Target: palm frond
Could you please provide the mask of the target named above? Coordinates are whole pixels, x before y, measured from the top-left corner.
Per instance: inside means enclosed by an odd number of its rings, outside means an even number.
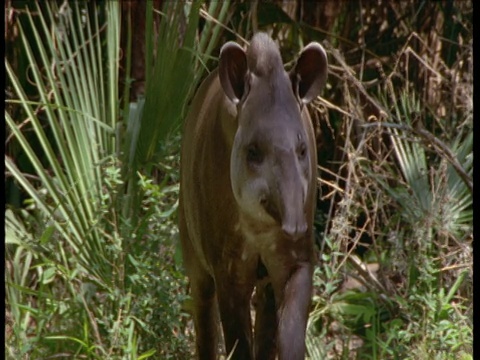
[[[211,2],[207,11],[217,22],[207,22],[207,28],[197,37],[197,31],[202,1],[194,1],[190,4],[179,2],[164,2],[161,13],[154,9],[152,2],[147,2],[146,17],[146,95],[135,103],[130,104],[130,113],[127,126],[125,146],[123,150],[125,157],[124,162],[126,175],[128,179],[127,201],[123,204],[126,217],[135,219],[134,209],[138,209],[136,171],[143,166],[149,167],[162,153],[162,145],[169,134],[174,130],[178,129],[185,114],[185,109],[205,70],[204,64],[210,57],[219,37],[222,22],[227,18],[230,1]],[[159,15],[160,19],[157,32],[155,32],[154,15]]]
[[[439,152],[427,141],[415,135],[415,131],[406,131],[413,128],[412,115],[420,112],[419,103],[412,94],[402,94],[399,102],[395,102],[393,119],[403,119],[407,123],[402,127],[387,127],[393,146],[393,153],[398,165],[399,174],[403,180],[402,186],[393,188],[372,171],[365,169],[400,205],[406,220],[416,223],[428,223],[439,231],[448,233],[454,236],[460,236],[461,229],[467,230],[472,220],[472,194],[463,176],[472,177],[473,165],[472,166],[473,134],[467,129],[456,136],[451,144],[444,144],[448,152],[448,157],[443,151]],[[456,167],[452,165],[450,154],[456,154]],[[459,174],[458,165],[462,170]],[[429,137],[434,138],[430,133]]]
[[[52,223],[59,235],[78,255],[83,267],[92,269],[100,279],[107,280],[110,270],[91,265],[105,262],[99,260],[105,256],[102,243],[103,238],[96,225],[102,190],[102,164],[116,148],[115,128],[118,116],[117,76],[111,69],[117,69],[119,46],[118,29],[112,29],[115,22],[111,22],[107,31],[109,37],[107,43],[110,48],[105,61],[103,57],[105,45],[101,44],[99,23],[91,24],[88,17],[82,17],[81,3],[66,3],[59,9],[55,3],[48,2],[41,6],[36,2],[36,19],[27,11],[28,21],[25,25],[19,22],[20,36],[23,42],[37,90],[38,102],[30,102],[10,64],[6,61],[7,75],[15,91],[14,97],[6,102],[20,105],[27,116],[34,134],[41,146],[33,148],[30,140],[26,138],[20,126],[7,112],[5,116],[7,126],[31,163],[40,182],[33,182],[18,169],[13,159],[7,157],[5,161],[7,170],[31,197],[45,218]],[[23,27],[28,26],[32,30],[38,52],[34,52]],[[110,3],[106,12],[112,16],[118,15],[117,5]],[[41,197],[38,188],[46,189],[48,197]],[[45,128],[52,132],[47,135]]]

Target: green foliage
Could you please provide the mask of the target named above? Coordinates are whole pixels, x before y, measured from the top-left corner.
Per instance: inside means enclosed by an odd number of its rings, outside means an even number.
[[[20,35],[26,51],[37,88],[38,102],[29,101],[8,61],[6,62],[7,74],[17,97],[9,102],[19,104],[28,118],[31,127],[40,144],[35,150],[22,130],[7,111],[6,116],[7,126],[26,154],[43,189],[39,191],[37,182],[27,178],[10,157],[6,157],[6,167],[33,200],[35,206],[45,217],[48,224],[53,226],[63,240],[78,256],[78,260],[85,268],[94,263],[101,265],[92,269],[99,282],[108,282],[109,267],[103,260],[100,231],[95,225],[95,212],[101,190],[101,173],[98,164],[106,160],[106,154],[115,152],[115,125],[118,115],[114,110],[118,100],[105,90],[115,91],[117,79],[113,73],[104,79],[98,76],[98,72],[104,73],[97,62],[103,55],[99,37],[93,36],[99,30],[87,27],[81,31],[72,30],[83,27],[78,3],[75,13],[64,9],[62,13],[53,3],[46,3],[46,15],[37,4],[39,26],[34,20],[31,14],[27,11],[28,21],[25,25],[18,24]],[[33,33],[40,56],[34,56],[23,26],[29,26]],[[101,66],[114,67],[118,60],[114,50]],[[118,29],[109,28],[107,32],[108,46],[113,46]],[[54,21],[54,13],[61,13],[60,22]],[[92,58],[91,52],[98,52],[98,58]],[[74,35],[67,39],[67,28]],[[57,23],[51,30],[47,22]],[[109,6],[107,11],[114,12],[115,6]],[[46,135],[45,127],[52,131],[51,135]],[[84,242],[87,233],[91,240]],[[86,43],[84,36],[93,40]],[[83,66],[86,71],[78,71]]]
[[[426,88],[423,94],[414,89],[401,65],[408,51],[400,52],[395,69],[391,74],[384,74],[382,85],[369,90],[353,76],[345,95],[345,136],[342,143],[345,159],[335,183],[342,191],[338,196],[335,213],[328,218],[320,268],[316,275],[318,293],[314,299],[315,307],[311,314],[307,345],[312,359],[338,358],[343,359],[446,359],[471,358],[473,321],[472,316],[472,266],[473,152],[471,72],[453,68],[448,71],[463,73],[462,92],[469,96],[455,99],[455,106],[446,113],[428,104],[430,89]],[[359,94],[375,110],[371,116],[354,101]],[[346,73],[353,73],[341,56],[334,52],[335,58]],[[426,57],[421,66],[431,69],[437,59]],[[352,289],[345,288],[353,277],[361,281]],[[354,253],[361,244],[365,249],[360,261]],[[374,264],[381,269],[374,273],[366,270],[366,264]],[[454,132],[443,131],[445,127],[457,124]],[[439,68],[435,76],[444,76],[445,68]],[[471,47],[466,47],[466,54],[471,53]]]
[[[131,104],[126,129],[125,139],[122,151],[124,156],[123,169],[126,179],[134,179],[138,170],[150,172],[153,165],[162,159],[166,151],[164,145],[167,138],[171,133],[178,130],[185,113],[185,107],[203,75],[205,63],[219,38],[220,27],[215,23],[208,23],[208,32],[203,32],[198,38],[197,31],[202,1],[194,1],[190,3],[166,1],[161,13],[153,9],[153,1],[147,3],[145,72],[146,80],[145,96]],[[123,213],[134,221],[139,221],[134,209],[139,207],[139,199],[134,195],[138,193],[135,181],[127,181],[128,195],[123,206]],[[211,2],[208,8],[208,13],[218,17],[218,21],[225,19],[230,2]],[[161,19],[159,24],[153,25],[154,15],[159,15]],[[130,27],[128,29],[128,37],[135,30]]]
[[[10,357],[30,356],[38,359],[52,353],[73,356],[85,355],[92,358],[145,358],[155,354],[161,354],[163,358],[182,358],[188,349],[187,337],[175,335],[182,332],[180,319],[185,281],[175,262],[175,250],[176,228],[170,215],[176,210],[177,186],[158,185],[141,176],[139,187],[145,212],[141,228],[129,228],[135,243],[128,252],[122,247],[131,242],[119,235],[118,228],[125,219],[118,217],[112,205],[122,184],[118,177],[119,165],[113,161],[104,166],[104,191],[98,212],[102,215],[98,218],[109,223],[98,224],[104,229],[105,253],[112,270],[113,285],[101,287],[92,274],[79,265],[67,267],[62,264],[63,254],[59,253],[58,244],[61,240],[48,228],[40,235],[28,232],[9,210],[7,220],[7,249],[16,249],[13,255],[9,256],[7,299],[14,326],[12,335],[7,344]],[[40,244],[33,239],[40,237]],[[27,279],[33,279],[31,283],[25,283]],[[30,326],[32,321],[36,323],[35,327]],[[168,357],[175,353],[178,357]],[[39,226],[43,219],[39,219]]]
[[[405,23],[406,34],[396,26],[389,46],[398,41],[399,45],[390,61],[383,61],[379,55],[385,51],[382,41],[375,47],[373,31],[379,31],[378,37],[388,34],[391,18],[384,16],[377,17],[384,30],[374,26],[375,16],[363,18],[363,14],[388,13],[391,5],[405,15],[409,6],[380,2],[358,15],[345,13],[335,21],[347,23],[349,17],[357,17],[363,25],[364,40],[371,45],[365,48],[344,42],[342,52],[326,43],[332,73],[343,81],[329,80],[333,86],[327,101],[319,102],[329,109],[328,118],[334,128],[336,122],[343,122],[335,143],[341,150],[342,157],[334,158],[341,165],[334,167],[334,162],[322,166],[324,192],[331,201],[330,211],[320,223],[325,227],[319,270],[315,273],[316,291],[308,332],[307,346],[311,359],[471,359],[473,336],[472,298],[473,184],[473,96],[471,24],[465,17],[470,11],[459,2],[453,4],[454,8],[430,9],[430,18],[441,17],[450,11],[455,11],[461,24],[444,23],[445,37],[455,34],[456,38],[440,39],[432,37],[432,27],[418,25],[424,32],[416,33],[412,23]],[[463,51],[448,54],[448,59],[430,49],[461,46]],[[352,54],[356,51],[363,51],[361,63]],[[370,79],[373,73],[375,82],[362,82],[362,74]],[[412,6],[417,12],[415,16],[422,16],[423,10]],[[435,79],[442,81],[442,87],[436,86]],[[372,265],[379,270],[366,271]],[[374,66],[368,66],[368,62],[375,59]],[[469,29],[463,34],[458,28]],[[325,114],[321,106],[318,113]]]
[[[121,2],[92,3],[66,2],[60,5],[54,2],[30,2],[13,25],[18,29],[20,44],[16,44],[28,56],[27,68],[6,61],[8,92],[6,118],[9,148],[5,160],[7,173],[27,196],[24,209],[6,212],[6,285],[7,321],[6,358],[84,357],[99,359],[141,359],[155,356],[167,359],[188,358],[190,340],[181,309],[186,283],[180,270],[176,245],[177,234],[175,215],[178,191],[179,136],[166,136],[179,125],[184,106],[204,70],[193,65],[188,73],[178,68],[192,62],[202,44],[198,62],[209,56],[217,39],[218,26],[214,23],[208,36],[195,37],[201,2],[195,2],[191,8],[166,3],[159,26],[165,36],[157,45],[154,70],[147,87],[150,95],[136,103],[128,103],[129,97],[119,99]],[[155,158],[156,168],[162,173],[160,185],[145,167],[145,161],[152,165],[154,155],[144,149],[156,149],[159,139],[172,154]],[[133,141],[131,133],[123,134],[123,123],[128,121],[128,128],[135,128],[134,120],[141,124],[135,132],[139,137]],[[150,70],[152,65],[153,37],[151,28],[147,33]],[[185,24],[189,30],[183,44],[179,44],[180,24]],[[27,71],[35,86],[30,89],[21,71]],[[150,20],[155,9],[149,6],[146,11]],[[23,162],[16,161],[17,154],[22,154]],[[131,154],[146,156],[142,161]],[[225,7],[216,10],[225,16]],[[148,112],[141,111],[143,102]]]
[[[187,283],[181,271],[181,259],[177,243],[176,213],[179,175],[179,130],[188,102],[204,74],[214,63],[220,41],[247,38],[256,30],[271,31],[288,60],[309,40],[322,41],[329,55],[329,80],[323,97],[311,109],[314,119],[320,119],[319,153],[323,199],[329,210],[317,213],[317,229],[323,238],[314,277],[315,290],[307,337],[309,359],[472,359],[472,316],[473,130],[472,23],[469,3],[340,2],[335,9],[328,9],[328,2],[164,2],[161,10],[152,2],[146,2],[145,96],[130,102],[130,69],[138,44],[132,43],[133,25],[122,18],[121,2],[27,2],[8,16],[6,69],[6,172],[8,201],[22,206],[6,208],[5,219],[6,359],[53,358],[130,359],[184,359],[192,357],[192,327],[190,317],[184,313]],[[120,84],[120,57],[125,58],[125,87]],[[119,38],[126,34],[127,46],[122,49]]]

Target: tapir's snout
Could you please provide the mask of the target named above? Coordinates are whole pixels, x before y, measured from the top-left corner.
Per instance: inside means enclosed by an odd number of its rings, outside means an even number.
[[[305,187],[306,182],[301,173],[295,157],[290,154],[283,157],[282,161],[278,161],[278,165],[273,167],[272,172],[272,177],[269,182],[269,193],[261,195],[260,204],[265,210],[281,227],[286,236],[296,240],[302,237],[307,233],[308,227],[307,219],[305,211],[305,194],[307,190]]]
[[[308,229],[308,226],[306,216],[304,209],[303,194],[300,184],[296,184],[296,192],[292,192],[284,195],[283,201],[283,209],[281,219],[281,223],[282,229],[286,235],[290,237],[294,240],[297,240],[305,235]]]
[[[297,204],[296,206],[292,204],[282,204],[275,201],[270,201],[265,197],[261,197],[260,203],[265,210],[281,227],[286,236],[290,237],[295,241],[307,234],[308,226],[305,213],[303,208],[303,204]]]
[[[307,223],[305,217],[298,222],[292,222],[282,224],[282,229],[286,235],[290,237],[294,240],[297,240],[302,237],[306,234],[308,228]]]

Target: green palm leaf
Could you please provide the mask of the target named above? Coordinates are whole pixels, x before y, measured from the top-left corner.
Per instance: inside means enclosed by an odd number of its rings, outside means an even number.
[[[221,29],[220,24],[227,18],[230,1],[212,2],[208,5],[207,12],[218,19],[218,23],[209,22],[198,38],[197,30],[202,1],[193,1],[190,5],[183,2],[168,2],[164,3],[157,35],[155,33],[153,23],[154,12],[152,2],[147,2],[146,20],[147,24],[146,40],[157,38],[155,43],[146,41],[146,95],[135,103],[130,104],[130,116],[128,120],[125,146],[123,150],[124,156],[125,172],[129,180],[127,193],[130,195],[124,205],[124,214],[131,219],[136,219],[135,209],[139,208],[137,183],[135,179],[137,170],[142,167],[150,168],[163,154],[162,145],[172,130],[178,130],[185,113],[186,106],[203,75],[205,63],[217,43]]]
[[[201,64],[207,60],[218,39],[220,25],[208,24],[209,31],[196,38],[201,1],[192,2],[191,6],[178,2],[165,2],[161,15],[159,38],[155,40],[152,21],[158,10],[153,9],[153,2],[147,2],[147,93],[145,98],[129,105],[127,85],[123,104],[119,99],[120,35],[120,2],[110,1],[101,4],[86,2],[32,2],[16,25],[28,63],[29,75],[35,87],[34,94],[28,93],[13,66],[6,60],[7,80],[13,90],[6,102],[9,106],[5,114],[9,142],[15,145],[27,160],[30,173],[25,172],[25,162],[18,162],[14,149],[5,158],[6,171],[26,193],[33,211],[9,212],[6,224],[7,262],[12,265],[7,272],[7,301],[15,326],[18,344],[15,356],[30,352],[38,357],[54,354],[64,347],[95,358],[105,358],[106,354],[121,350],[129,358],[146,358],[155,354],[154,348],[139,354],[139,329],[148,327],[133,316],[130,291],[126,286],[129,277],[139,276],[125,271],[129,261],[134,264],[136,253],[125,255],[130,245],[125,239],[134,239],[136,231],[149,220],[140,218],[142,211],[138,173],[157,156],[162,141],[180,125],[185,104],[205,71]],[[207,11],[222,22],[226,19],[229,2],[210,4]],[[107,331],[121,332],[124,326],[128,344],[124,346],[114,336],[102,339],[100,325]],[[98,308],[84,299],[100,295],[106,300]],[[29,345],[42,338],[53,346],[49,349]],[[71,317],[68,324],[58,318],[60,311]],[[28,324],[32,316],[38,325],[33,330]],[[126,138],[122,133],[123,121],[127,124]],[[32,296],[38,299],[37,305],[30,305]],[[22,122],[17,118],[19,113],[28,120]],[[126,313],[124,317],[117,318],[118,311]],[[127,66],[131,55],[127,48]],[[36,337],[26,336],[31,331]],[[122,173],[120,160],[125,169]]]
[[[102,56],[98,24],[84,26],[78,2],[74,3],[75,11],[58,9],[54,3],[45,3],[43,7],[36,3],[39,25],[28,11],[28,25],[32,30],[38,54],[34,53],[21,23],[19,23],[20,33],[38,92],[39,102],[29,102],[8,61],[6,65],[7,74],[18,98],[7,101],[20,103],[30,122],[41,146],[34,150],[10,115],[6,114],[7,126],[20,144],[40,179],[42,187],[46,189],[50,203],[38,196],[38,187],[30,182],[16,167],[12,159],[6,158],[6,167],[36,202],[46,218],[52,222],[61,237],[78,254],[84,267],[89,268],[103,256],[100,234],[95,226],[98,205],[100,200],[102,175],[101,164],[112,151],[115,145],[114,127],[118,112],[109,113],[111,109],[116,109],[118,100],[114,99],[114,104],[110,105],[111,97],[106,96],[105,81],[109,81],[107,88],[114,92],[117,86],[115,77],[100,80],[99,74],[109,74],[106,68],[115,68],[118,60],[116,56],[107,57],[106,63],[99,62]],[[110,271],[94,266],[98,278],[106,280]],[[110,39],[107,44],[117,44],[114,31],[109,31]],[[52,135],[48,137],[44,130],[45,122]],[[115,6],[110,5],[107,11],[112,12],[118,11]],[[57,13],[61,15],[58,21],[53,15]],[[98,103],[105,105],[101,112]]]

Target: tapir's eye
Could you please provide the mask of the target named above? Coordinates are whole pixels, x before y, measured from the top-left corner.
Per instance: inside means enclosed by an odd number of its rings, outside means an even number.
[[[307,153],[307,147],[305,143],[303,142],[298,145],[297,153],[299,158],[300,159],[304,159],[306,157]]]
[[[256,164],[257,165],[262,163],[264,158],[263,152],[261,150],[256,144],[252,144],[247,147],[247,162],[252,164]]]

